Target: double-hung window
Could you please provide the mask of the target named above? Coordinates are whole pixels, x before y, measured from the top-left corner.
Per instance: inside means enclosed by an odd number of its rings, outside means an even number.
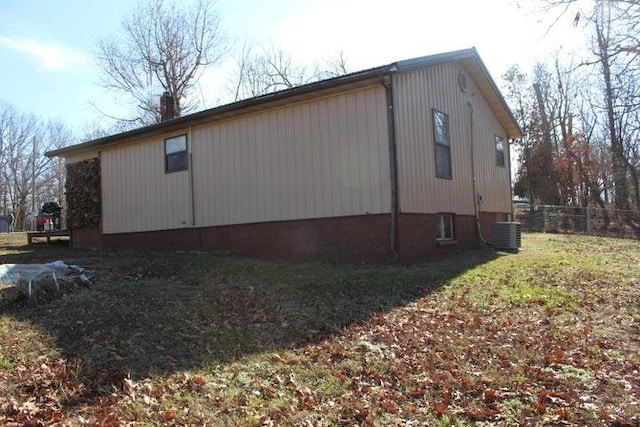
[[[168,138],[164,140],[165,160],[165,172],[169,173],[186,170],[188,169],[188,164],[187,135],[184,134]]]
[[[432,112],[435,149],[436,176],[440,178],[452,178],[452,173],[451,150],[450,142],[449,119],[447,114],[433,108]]]
[[[436,214],[436,236],[437,240],[441,241],[446,240],[453,240],[454,236],[454,223],[452,214]]]
[[[496,161],[496,165],[500,167],[505,167],[506,162],[505,159],[505,146],[506,146],[504,138],[500,136],[495,136],[495,145]]]

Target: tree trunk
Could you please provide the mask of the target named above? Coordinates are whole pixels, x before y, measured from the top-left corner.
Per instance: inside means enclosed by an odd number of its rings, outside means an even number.
[[[542,140],[538,143],[540,144],[536,154],[537,165],[540,169],[537,174],[538,178],[536,188],[538,194],[544,204],[556,205],[559,204],[558,191],[558,182],[553,163],[553,153],[551,132],[551,128],[547,112],[545,106],[542,92],[538,83],[534,83],[533,86],[538,106],[538,110],[540,115],[542,128]]]
[[[627,165],[624,150],[623,140],[618,133],[616,122],[613,85],[612,84],[609,40],[603,31],[602,25],[604,17],[600,21],[596,20],[596,32],[598,43],[598,54],[602,66],[607,118],[607,126],[611,141],[612,169],[614,185],[614,201],[616,209],[629,210],[629,195],[627,183]]]
[[[632,166],[631,164],[627,164],[628,168],[634,188],[634,198],[635,206],[636,210],[640,211],[640,177],[637,169]]]

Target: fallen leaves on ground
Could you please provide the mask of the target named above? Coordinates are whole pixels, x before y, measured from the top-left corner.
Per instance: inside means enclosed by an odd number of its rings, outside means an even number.
[[[439,425],[638,426],[640,422],[640,327],[640,283],[637,264],[625,267],[619,259],[637,261],[640,244],[583,238],[567,240],[528,236],[532,249],[517,255],[507,255],[446,275],[439,286],[425,286],[420,280],[433,280],[432,270],[439,265],[424,266],[407,276],[399,266],[396,271],[400,294],[378,287],[371,274],[347,277],[341,286],[305,292],[304,286],[292,289],[281,286],[285,281],[305,281],[304,268],[274,266],[239,260],[231,273],[204,275],[187,288],[171,284],[166,289],[126,287],[126,295],[104,293],[103,302],[113,312],[117,303],[126,305],[110,322],[100,322],[100,312],[68,312],[65,329],[77,342],[51,336],[3,313],[0,366],[0,422],[4,425],[283,425]],[[610,265],[587,264],[575,259],[605,250],[602,245],[629,246],[609,258]],[[26,328],[25,333],[42,334],[41,356],[24,356],[30,339],[12,335],[11,326]],[[149,318],[166,326],[174,340],[154,341],[152,333],[161,334],[161,329],[136,329]],[[64,304],[31,309],[43,316],[58,316]],[[572,259],[565,252],[567,244],[574,244]],[[380,267],[379,275],[389,275],[390,267]],[[181,315],[161,317],[167,309]],[[323,267],[319,274],[333,274],[329,267]],[[125,310],[140,310],[128,318]],[[179,296],[191,288],[195,295]],[[215,292],[204,291],[215,282]],[[54,346],[64,342],[63,353]],[[342,280],[338,273],[330,281]],[[360,285],[350,288],[349,280]],[[150,268],[143,276],[154,275]]]

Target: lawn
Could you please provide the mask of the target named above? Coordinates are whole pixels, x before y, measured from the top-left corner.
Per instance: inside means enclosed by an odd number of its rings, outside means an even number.
[[[485,250],[461,253],[440,262],[411,266],[369,266],[275,263],[201,252],[124,252],[76,250],[59,243],[26,245],[25,234],[0,235],[0,253],[4,263],[48,262],[59,259],[88,268],[94,286],[41,302],[0,298],[0,425],[145,425],[247,425],[360,426],[393,425],[460,426],[639,426],[640,422],[640,241],[550,234],[524,234],[522,251],[518,254]]]

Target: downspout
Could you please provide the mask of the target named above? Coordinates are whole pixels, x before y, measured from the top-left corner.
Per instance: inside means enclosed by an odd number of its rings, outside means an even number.
[[[513,183],[511,169],[512,165],[511,160],[510,150],[511,144],[511,139],[507,138],[507,148],[508,158],[509,174],[508,172],[509,178],[509,199],[511,208],[509,221],[511,222],[515,221],[515,214],[513,200],[514,196],[513,191]]]
[[[399,261],[398,245],[398,213],[399,209],[398,194],[397,152],[396,143],[396,134],[392,79],[390,74],[386,74],[380,77],[380,83],[384,86],[386,95],[387,124],[388,130],[389,155],[390,167],[390,184],[391,196],[389,240],[391,254],[395,262]]]
[[[191,225],[194,226],[196,225],[195,205],[194,175],[193,167],[193,163],[192,146],[193,148],[192,139],[192,131],[191,126],[189,126],[187,140],[188,140],[189,154],[188,162],[189,170],[189,192],[190,196],[191,218]]]
[[[103,172],[102,165],[102,150],[98,150],[97,155],[99,178],[99,195],[100,211],[99,216],[98,231],[100,238],[100,248],[104,247],[103,246],[104,226],[104,202],[103,204],[104,196]],[[71,229],[70,234],[70,245],[74,244],[73,243],[73,232]]]
[[[472,182],[473,198],[474,212],[476,224],[476,227],[480,241],[486,245],[493,246],[483,237],[479,209],[479,195],[477,192],[477,180],[475,170],[474,145],[475,145],[474,134],[474,110],[471,102],[467,102],[469,114],[470,147]]]

